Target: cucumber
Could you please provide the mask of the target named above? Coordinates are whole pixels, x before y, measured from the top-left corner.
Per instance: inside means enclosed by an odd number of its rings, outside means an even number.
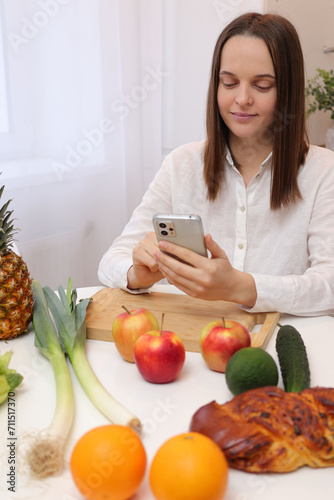
[[[286,392],[300,392],[305,389],[310,387],[310,369],[305,345],[299,332],[292,325],[284,325],[279,328],[276,340],[276,346],[284,387]]]

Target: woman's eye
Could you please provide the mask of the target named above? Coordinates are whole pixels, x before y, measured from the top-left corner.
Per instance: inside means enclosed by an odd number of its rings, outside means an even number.
[[[262,83],[257,83],[253,86],[256,86],[254,87],[261,91],[267,91],[271,89],[271,85],[265,84],[266,83],[260,84]]]
[[[224,81],[222,81],[222,82],[224,86],[224,87],[229,88],[230,88],[236,85],[236,82]]]

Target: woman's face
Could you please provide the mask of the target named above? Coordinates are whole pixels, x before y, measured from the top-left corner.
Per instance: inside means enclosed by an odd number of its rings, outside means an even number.
[[[274,119],[277,97],[276,79],[272,60],[265,42],[260,38],[238,35],[229,39],[225,44],[221,53],[220,76],[217,98],[220,114],[230,132],[230,140],[237,142],[241,140],[261,142],[265,136],[268,142],[268,130]]]

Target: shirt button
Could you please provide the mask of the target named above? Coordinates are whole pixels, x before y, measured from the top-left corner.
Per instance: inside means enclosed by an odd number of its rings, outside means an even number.
[[[239,249],[243,249],[244,247],[245,246],[241,243],[238,245]]]
[[[245,206],[241,206],[240,209],[243,213],[245,210]]]

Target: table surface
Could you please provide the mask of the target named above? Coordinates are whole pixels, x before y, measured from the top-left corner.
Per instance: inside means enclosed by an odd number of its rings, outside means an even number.
[[[148,482],[148,474],[151,461],[158,448],[170,437],[188,431],[191,417],[198,408],[214,399],[221,404],[232,398],[225,382],[225,375],[208,370],[200,354],[187,352],[185,364],[179,378],[170,384],[150,384],[141,377],[135,365],[125,362],[118,353],[113,342],[87,340],[87,355],[96,374],[110,393],[138,416],[143,424],[142,438],[148,457],[147,474],[133,500],[153,499]],[[34,335],[33,330],[7,343],[1,343],[0,354],[12,349],[13,353],[10,365],[24,376],[24,380],[15,392],[16,437],[19,449],[20,436],[32,430],[47,428],[53,416],[56,396],[53,373],[49,363],[34,346]],[[230,469],[228,488],[224,500],[291,500],[296,498],[329,500],[333,498],[334,468],[316,469],[305,467],[294,472],[286,474],[250,474]],[[68,466],[60,476],[39,480],[30,479],[19,463],[15,481],[15,492],[8,491],[7,476],[9,472],[8,455],[7,402],[0,406],[0,499],[49,500],[83,500],[82,496],[73,483]],[[279,323],[293,325],[299,330],[305,342],[310,364],[312,386],[334,387],[334,318],[328,316],[304,318],[283,315]],[[89,401],[75,377],[72,376],[75,398],[75,419],[66,449],[67,463],[74,445],[81,435],[92,428],[110,423]],[[278,363],[275,346],[276,329],[266,349]],[[91,297],[100,287],[78,289],[79,298]],[[168,285],[155,285],[155,291],[175,291]],[[283,387],[280,377],[279,386]]]

